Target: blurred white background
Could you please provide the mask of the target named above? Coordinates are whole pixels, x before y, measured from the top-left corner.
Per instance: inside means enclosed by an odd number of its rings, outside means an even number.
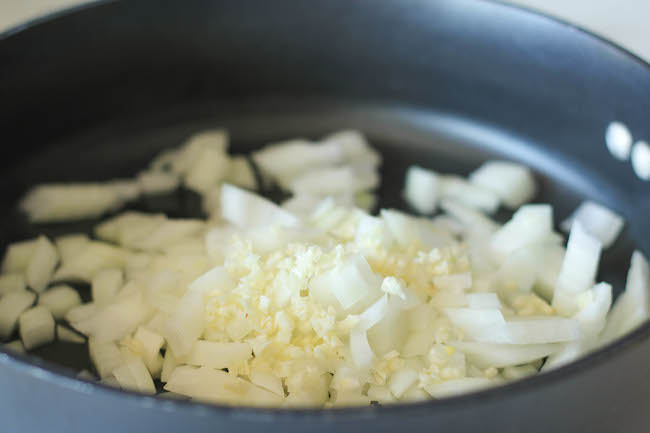
[[[614,41],[650,61],[650,0],[510,0],[510,2],[542,11],[569,21],[599,34]],[[0,0],[0,31],[37,16],[65,7],[80,3],[80,0]]]

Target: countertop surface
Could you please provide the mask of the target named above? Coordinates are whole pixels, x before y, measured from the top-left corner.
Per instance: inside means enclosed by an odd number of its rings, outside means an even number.
[[[551,15],[561,18],[599,34],[619,44],[650,62],[650,0],[511,0],[509,2],[545,12]],[[85,2],[78,0],[0,0],[0,31],[19,24],[25,21],[59,9],[79,4]]]

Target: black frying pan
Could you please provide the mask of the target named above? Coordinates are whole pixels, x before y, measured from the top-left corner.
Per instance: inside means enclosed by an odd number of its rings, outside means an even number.
[[[0,127],[2,142],[0,197],[4,212],[0,229],[1,245],[42,232],[52,235],[91,228],[93,223],[31,227],[16,210],[16,201],[31,184],[44,181],[95,180],[132,175],[161,149],[178,144],[190,134],[206,127],[225,126],[232,132],[234,150],[244,152],[271,140],[301,135],[315,137],[346,126],[362,129],[385,155],[380,205],[403,207],[399,193],[406,166],[415,162],[441,171],[466,173],[487,158],[497,156],[520,161],[536,169],[542,189],[535,201],[553,203],[558,221],[587,196],[624,214],[628,225],[621,239],[604,254],[600,277],[621,289],[633,247],[650,253],[650,186],[636,178],[628,164],[615,161],[604,147],[603,136],[607,124],[616,118],[628,124],[636,137],[650,139],[650,68],[639,59],[570,25],[501,4],[474,0],[337,0],[317,1],[195,0],[179,2],[142,0],[102,2],[0,35]],[[373,407],[332,410],[268,410],[207,406],[124,393],[74,379],[74,369],[89,367],[85,348],[50,345],[36,352],[48,361],[0,353],[0,430],[8,432],[84,432],[151,431],[196,432],[265,431],[356,432],[360,431],[521,432],[643,432],[650,423],[650,327],[647,323],[631,335],[567,367],[495,389],[441,401],[382,408]],[[139,203],[137,208],[189,215],[198,212],[196,197],[181,193]]]

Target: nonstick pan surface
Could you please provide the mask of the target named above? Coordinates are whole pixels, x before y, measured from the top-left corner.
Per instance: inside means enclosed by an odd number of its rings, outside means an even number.
[[[474,0],[332,1],[319,2],[238,0],[168,2],[143,0],[102,2],[0,36],[0,128],[2,132],[0,245],[44,233],[51,235],[90,230],[95,222],[31,226],[17,210],[16,202],[31,184],[52,181],[89,181],[132,176],[162,149],[178,145],[193,132],[223,126],[231,132],[233,151],[244,153],[271,141],[299,136],[317,137],[342,128],[361,129],[384,155],[379,206],[406,208],[400,194],[406,167],[414,163],[444,172],[465,174],[490,157],[521,161],[535,170],[541,189],[534,201],[553,204],[558,222],[587,197],[621,212],[628,224],[619,241],[604,253],[599,277],[622,289],[632,250],[650,251],[650,186],[634,176],[629,164],[613,160],[603,143],[604,131],[611,120],[623,120],[638,139],[650,139],[650,68],[631,55],[572,26],[497,3]],[[650,420],[647,410],[650,397],[650,328],[647,324],[628,337],[572,365],[496,389],[442,401],[394,407],[312,411],[228,408],[169,401],[119,392],[74,379],[75,370],[91,368],[85,347],[58,343],[35,350],[33,359],[0,352],[0,414],[5,431],[120,431],[355,431],[608,432],[644,432]],[[130,208],[189,216],[200,215],[198,197],[184,191],[139,201]],[[88,287],[78,286],[82,297],[89,298]]]

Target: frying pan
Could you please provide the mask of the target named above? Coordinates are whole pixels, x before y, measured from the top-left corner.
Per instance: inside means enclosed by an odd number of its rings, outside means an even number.
[[[499,3],[474,0],[332,0],[316,2],[293,0],[188,0],[181,2],[142,0],[97,2],[46,18],[0,35],[0,128],[2,132],[0,244],[44,233],[51,235],[90,229],[94,222],[33,226],[16,210],[16,202],[31,184],[49,181],[86,181],[131,176],[160,150],[178,144],[191,133],[210,127],[225,126],[231,131],[234,152],[246,152],[269,141],[297,136],[317,137],[334,130],[351,127],[363,130],[385,158],[380,196],[383,207],[405,207],[399,192],[406,167],[413,162],[445,172],[467,173],[487,158],[500,157],[522,162],[534,169],[542,187],[535,201],[553,203],[557,221],[566,216],[584,197],[612,207],[626,218],[626,230],[616,244],[605,252],[599,277],[622,288],[632,249],[650,252],[650,186],[636,178],[628,164],[612,159],[602,138],[609,121],[623,120],[637,138],[650,138],[650,68],[632,55],[573,26]],[[449,399],[409,405],[328,410],[280,410],[220,407],[161,399],[116,391],[73,378],[76,370],[89,367],[86,348],[62,344],[45,346],[33,358],[0,352],[0,430],[8,432],[158,432],[303,431],[318,432],[399,431],[482,432],[643,432],[650,421],[650,327],[647,323],[630,335],[569,366],[495,389]],[[182,192],[137,203],[136,208],[188,215],[198,214],[198,200],[190,194]],[[79,287],[83,297],[89,288]]]

